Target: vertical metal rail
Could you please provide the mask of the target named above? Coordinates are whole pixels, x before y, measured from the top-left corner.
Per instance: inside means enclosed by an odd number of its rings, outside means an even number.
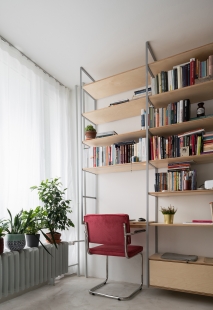
[[[146,221],[147,219],[146,228],[146,262],[147,270],[146,279],[147,285],[149,288],[149,139],[148,120],[149,103],[148,92],[148,76],[149,72],[148,65],[148,42],[146,42],[146,68]]]
[[[82,225],[84,224],[83,220],[83,216],[86,211],[86,200],[85,203],[85,210],[84,207],[84,202],[87,198],[91,198],[96,200],[97,201],[96,197],[91,197],[86,195],[86,176],[84,171],[83,170],[83,159],[84,159],[83,155],[84,149],[84,144],[83,146],[82,142],[84,139],[84,135],[85,119],[84,119],[82,114],[84,113],[85,109],[85,97],[84,95],[85,93],[83,89],[83,78],[82,73],[86,74],[93,82],[95,81],[83,67],[80,67],[80,108],[79,112],[81,117],[80,118],[80,129],[81,133],[80,135],[81,139],[80,144],[81,142],[81,150],[79,158],[80,158],[79,169],[79,175],[81,175],[81,177],[79,181],[80,192],[79,196],[80,204],[80,220]],[[87,259],[86,244],[85,242],[85,277],[88,277]],[[97,182],[95,179],[95,195],[97,192]],[[94,104],[96,108],[96,100],[88,94],[95,102]],[[97,202],[96,204],[96,211],[97,209]]]
[[[146,217],[147,221],[146,226],[146,263],[147,269],[146,280],[148,288],[149,286],[149,136],[150,136],[148,127],[149,107],[150,100],[148,94],[148,81],[149,73],[153,78],[154,76],[152,72],[149,67],[148,54],[149,51],[154,61],[156,61],[156,59],[148,41],[147,40],[145,48],[146,66],[146,154],[147,152],[146,161]],[[158,208],[158,202],[156,198],[155,201],[155,221],[156,219]],[[155,238],[155,249],[159,248],[158,247],[158,240],[159,239]],[[155,236],[156,238],[158,232],[156,229],[155,232]]]
[[[79,211],[80,213],[79,206],[79,173],[80,175],[79,165],[77,165],[77,174],[76,179],[77,183],[76,187],[77,197],[76,196],[77,202],[77,240],[79,240],[80,234],[80,229],[79,224],[80,216]],[[79,139],[78,133],[79,125],[79,114],[78,97],[78,87],[76,84],[75,88],[76,96],[76,112],[77,130],[77,151],[76,153],[78,159],[79,157],[79,143],[78,139]],[[77,271],[77,275],[80,276],[80,247],[78,242],[77,244],[77,267],[78,265]]]

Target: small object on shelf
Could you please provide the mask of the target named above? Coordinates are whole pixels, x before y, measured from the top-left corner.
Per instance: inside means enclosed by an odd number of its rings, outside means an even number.
[[[114,131],[108,131],[106,132],[98,133],[96,134],[96,138],[106,137],[109,136],[116,135],[118,134]]]
[[[120,104],[127,102],[129,102],[129,99],[125,99],[127,100],[118,101],[110,104],[109,107]]]
[[[187,255],[183,254],[171,253],[165,253],[161,255],[161,258],[164,259],[170,260],[187,261],[192,261],[194,262],[198,260],[198,256],[196,255]]]
[[[188,180],[184,180],[183,183],[183,188],[184,192],[186,190],[191,190],[191,179],[186,179]]]
[[[85,129],[85,134],[86,140],[90,140],[95,138],[96,136],[96,130],[92,125],[88,125]]]
[[[205,190],[206,189],[213,189],[213,180],[206,180],[204,183]]]
[[[144,218],[139,218],[138,221],[146,222],[145,221],[147,220]]]
[[[180,150],[180,157],[187,156],[189,156],[189,146],[184,146],[186,147],[181,147]]]
[[[141,129],[144,130],[146,129],[146,111],[143,109],[141,109]]]
[[[170,205],[168,208],[163,208],[162,206],[160,210],[164,216],[164,223],[167,224],[173,224],[174,216],[174,215],[177,211],[177,209],[173,208],[175,207]]]
[[[199,102],[201,103],[198,103],[197,113],[197,117],[204,116],[205,116],[205,111],[204,102]]]

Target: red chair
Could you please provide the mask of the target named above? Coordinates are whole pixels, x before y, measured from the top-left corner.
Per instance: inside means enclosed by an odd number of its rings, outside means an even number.
[[[141,232],[145,231],[145,229],[136,231],[130,233],[129,215],[125,214],[91,214],[84,216],[85,230],[87,249],[88,254],[93,255],[106,255],[106,280],[102,283],[89,290],[89,293],[93,295],[97,295],[120,300],[126,300],[131,298],[138,292],[142,290],[143,280],[143,254],[142,256],[143,247],[136,245],[131,245],[131,235]],[[122,297],[110,295],[98,292],[94,292],[103,286],[107,283],[108,277],[108,256],[114,256],[131,258],[138,254],[142,255],[141,256],[142,262],[141,282],[139,287],[132,293],[128,296]],[[94,247],[90,247],[90,243],[100,244]]]

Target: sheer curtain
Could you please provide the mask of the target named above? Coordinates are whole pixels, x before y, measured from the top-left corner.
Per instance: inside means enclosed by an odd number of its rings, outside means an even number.
[[[75,107],[72,103],[71,96],[71,91],[51,78],[19,52],[0,39],[0,218],[8,218],[7,207],[14,215],[22,209],[35,208],[39,203],[37,192],[31,192],[30,187],[33,185],[37,185],[44,179],[49,178],[60,177],[64,187],[68,188],[67,193],[67,197],[72,200],[72,206],[73,212],[71,215],[72,221],[76,224],[77,213],[76,209],[75,166],[75,146],[76,140]],[[63,233],[63,239],[75,239],[75,229],[72,229],[68,232]]]

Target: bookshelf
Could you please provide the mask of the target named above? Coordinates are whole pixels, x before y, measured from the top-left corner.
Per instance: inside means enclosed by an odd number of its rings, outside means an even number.
[[[147,245],[147,282],[152,286],[168,289],[209,295],[213,296],[213,264],[208,264],[204,262],[204,257],[199,257],[198,261],[188,264],[178,261],[161,260],[159,252],[149,257],[149,245]],[[86,85],[82,88],[95,99],[99,99],[139,88],[144,86],[146,82],[146,71],[149,65],[130,70]],[[213,131],[213,116],[200,119],[192,120],[187,122],[153,128],[120,134],[114,136],[96,139],[82,142],[89,146],[103,146],[110,145],[117,142],[123,142],[129,139],[136,139],[147,136],[148,137],[147,133],[157,136],[163,136],[173,135],[199,128],[203,128],[207,131]],[[83,170],[94,174],[126,172],[144,170],[149,173],[149,168],[156,168],[156,171],[161,168],[167,168],[169,163],[189,161],[193,164],[202,164],[213,163],[213,154],[206,154],[146,161],[148,162],[89,168],[84,168]],[[155,108],[162,108],[167,106],[171,102],[175,102],[184,99],[190,99],[190,103],[192,104],[202,101],[213,99],[213,80],[198,84],[154,95],[148,97]],[[82,114],[84,118],[98,125],[132,117],[140,116],[142,108],[147,109],[149,105],[145,96],[122,104],[93,111]],[[208,56],[213,54],[213,43],[205,45],[149,64],[150,71],[155,75],[162,71],[166,71],[170,70],[175,66],[189,61],[190,58],[197,58],[204,61]],[[190,224],[176,223],[171,225],[149,221],[149,201],[147,201],[147,223],[141,222],[130,223],[131,228],[142,228],[146,227],[147,233],[147,242],[149,239],[149,227],[154,227],[157,236],[159,227],[176,227],[182,229],[182,227],[213,228],[212,224],[208,225],[204,224]],[[213,190],[196,190],[192,191],[172,192],[151,192],[147,191],[146,195],[155,197],[156,204],[155,207],[157,212],[157,201],[162,197],[187,196],[198,195],[196,196],[213,195]],[[155,251],[157,248],[155,239],[155,241]],[[210,272],[211,276],[207,277]]]

